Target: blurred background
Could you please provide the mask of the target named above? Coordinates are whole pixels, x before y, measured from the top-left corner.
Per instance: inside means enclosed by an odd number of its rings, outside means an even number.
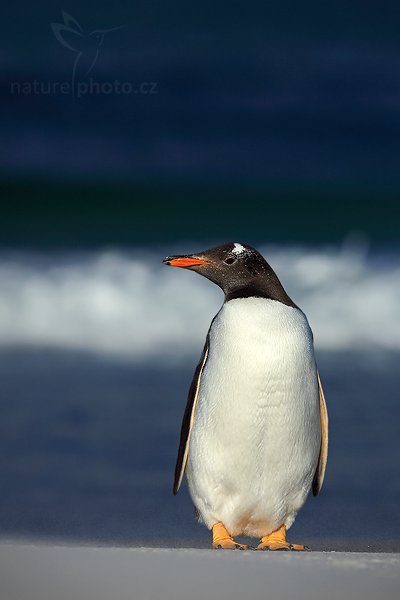
[[[195,2],[69,1],[63,4],[45,1],[36,6],[22,0],[0,7],[1,136],[0,293],[0,536],[4,539],[50,540],[103,544],[209,546],[209,533],[196,523],[186,489],[173,499],[172,481],[180,427],[187,391],[211,320],[223,300],[219,289],[194,274],[162,268],[161,261],[166,254],[193,252],[232,240],[256,245],[277,272],[290,296],[305,310],[314,331],[317,357],[330,411],[331,447],[326,483],[320,497],[310,498],[293,527],[291,539],[318,548],[400,551],[399,482],[400,232],[399,202],[400,62],[398,3],[332,2]]]

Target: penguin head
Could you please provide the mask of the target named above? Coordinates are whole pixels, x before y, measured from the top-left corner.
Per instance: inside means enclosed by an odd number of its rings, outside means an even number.
[[[225,294],[226,300],[242,297],[259,296],[280,300],[289,305],[295,306],[287,295],[274,271],[259,252],[247,244],[232,242],[193,254],[187,255],[168,256],[163,260],[163,264],[192,270],[204,276],[221,288]]]

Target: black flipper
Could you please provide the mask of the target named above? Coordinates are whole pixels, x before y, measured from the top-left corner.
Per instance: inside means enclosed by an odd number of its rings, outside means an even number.
[[[321,382],[318,371],[317,373],[319,394],[320,414],[321,438],[321,446],[319,459],[312,486],[312,491],[314,496],[317,496],[321,489],[324,479],[328,455],[328,415],[326,402]]]
[[[209,350],[209,333],[208,333],[205,345],[199,362],[196,368],[189,391],[187,402],[182,422],[179,447],[175,471],[173,491],[174,495],[178,493],[183,477],[187,461],[191,431],[194,421],[196,405],[199,393],[201,376],[206,363]]]

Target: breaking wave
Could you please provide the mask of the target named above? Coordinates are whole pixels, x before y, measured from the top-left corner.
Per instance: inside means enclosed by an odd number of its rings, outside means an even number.
[[[189,354],[199,354],[211,319],[221,305],[223,295],[218,288],[197,275],[163,267],[159,256],[143,250],[139,253],[106,250],[90,253],[65,253],[52,256],[26,254],[19,252],[0,255],[0,346],[41,346],[88,351],[127,357],[136,361],[160,360],[179,361]],[[318,349],[331,350],[387,349],[400,350],[400,252],[385,252],[371,253],[362,245],[345,244],[341,247],[311,249],[302,247],[265,247],[260,249],[277,272],[289,294],[308,316]]]

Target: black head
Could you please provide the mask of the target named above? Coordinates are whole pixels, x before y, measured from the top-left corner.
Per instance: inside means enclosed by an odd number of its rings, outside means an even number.
[[[167,265],[185,268],[195,271],[217,284],[225,294],[225,302],[235,298],[252,297],[264,297],[279,301],[290,306],[296,306],[286,293],[276,274],[260,253],[252,247],[245,244],[235,242],[226,244],[204,251],[190,255],[169,256],[162,262]]]

